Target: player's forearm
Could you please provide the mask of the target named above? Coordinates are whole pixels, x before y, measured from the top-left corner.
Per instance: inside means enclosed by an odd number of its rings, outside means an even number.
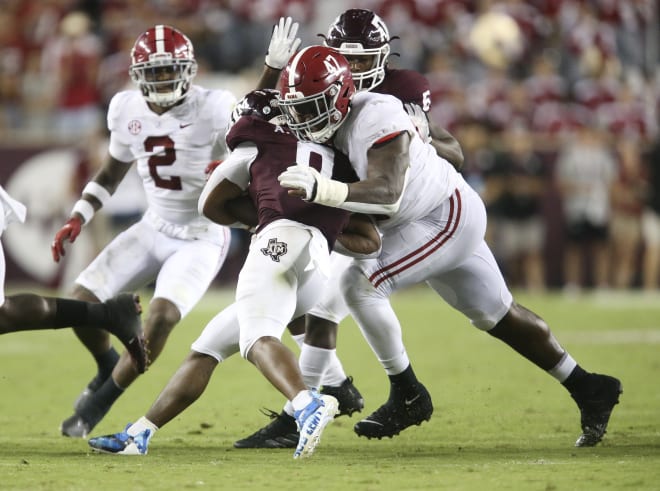
[[[381,245],[381,238],[378,230],[370,216],[362,214],[352,214],[349,222],[337,239],[335,250],[340,253],[348,256],[361,258],[372,257],[376,257],[380,251]]]
[[[272,89],[276,88],[279,78],[281,70],[270,67],[265,64],[261,76],[257,83],[256,89],[266,89],[264,88]]]
[[[463,153],[459,143],[448,131],[436,125],[432,125],[431,128],[432,144],[439,156],[450,162],[458,171],[462,168],[464,161]]]

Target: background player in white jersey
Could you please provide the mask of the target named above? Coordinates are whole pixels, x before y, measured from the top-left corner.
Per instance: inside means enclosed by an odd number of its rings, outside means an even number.
[[[197,202],[206,180],[205,169],[209,162],[223,157],[226,152],[224,139],[236,97],[226,90],[208,90],[192,84],[197,68],[192,44],[184,34],[173,27],[158,25],[146,31],[137,38],[131,53],[130,76],[139,89],[120,92],[110,102],[107,119],[110,132],[109,159],[83,191],[81,199],[75,204],[71,216],[55,237],[52,247],[54,260],[58,262],[65,252],[64,241],[73,242],[83,227],[111,195],[134,161],[145,188],[148,206],[142,220],[115,238],[77,279],[74,291],[75,298],[93,301],[103,301],[121,290],[142,287],[155,280],[155,289],[145,322],[145,333],[152,363],[161,352],[172,329],[198,302],[220,269],[227,254],[230,238],[229,229],[213,223],[198,213]],[[61,430],[65,436],[84,437],[100,421],[120,395],[138,377],[135,369],[114,351],[107,336],[102,332],[76,330],[76,334],[96,359],[99,371],[75,403],[75,413],[62,423]]]
[[[215,317],[192,346],[192,351],[145,416],[121,433],[93,438],[89,443],[92,448],[114,454],[145,454],[154,432],[180,413],[201,395],[218,363],[240,350],[293,404],[295,417],[301,430],[294,457],[303,457],[311,454],[323,428],[332,418],[337,409],[337,399],[310,391],[300,372],[294,354],[279,341],[289,320],[303,314],[315,303],[328,278],[329,251],[338,242],[349,249],[364,254],[377,252],[381,240],[369,217],[355,217],[342,210],[308,203],[291,196],[277,183],[277,177],[288,165],[291,159],[308,164],[324,174],[343,181],[353,181],[357,178],[345,156],[328,147],[299,141],[284,127],[276,125],[281,121],[276,92],[271,90],[250,92],[237,106],[238,120],[228,133],[227,140],[233,152],[212,174],[200,199],[200,207],[209,218],[228,225],[238,221],[257,225],[248,256],[239,276],[235,303]]]
[[[377,259],[355,260],[342,277],[342,292],[350,311],[390,378],[390,396],[383,405],[354,427],[358,435],[379,438],[395,435],[409,426],[430,419],[433,409],[430,395],[414,374],[403,343],[400,325],[388,298],[394,290],[425,281],[450,305],[464,314],[478,328],[501,340],[561,382],[568,390],[580,409],[582,432],[575,446],[593,446],[602,440],[612,410],[622,391],[621,381],[613,377],[586,372],[561,346],[543,320],[515,302],[484,239],[486,214],[483,202],[450,164],[438,156],[430,145],[421,140],[400,102],[391,96],[355,91],[348,61],[339,52],[324,46],[312,46],[297,53],[284,70],[279,83],[280,105],[290,127],[302,140],[328,143],[346,153],[361,180],[350,184],[333,181],[307,167],[294,165],[278,178],[291,193],[309,201],[381,217],[382,251]]]
[[[52,297],[47,297],[30,293],[22,293],[6,296],[4,291],[5,269],[4,252],[0,241],[0,334],[34,330],[57,329],[75,326],[81,329],[96,329],[100,327],[117,336],[126,347],[140,373],[145,370],[147,359],[140,316],[141,310],[138,295],[123,293],[109,299],[105,303],[89,302]],[[11,222],[24,222],[26,215],[25,205],[12,198],[0,185],[0,237]]]
[[[449,132],[430,123],[427,115],[431,107],[430,87],[427,78],[415,71],[388,67],[391,37],[385,22],[370,9],[348,9],[340,14],[329,27],[327,34],[323,36],[326,45],[336,49],[343,54],[349,62],[356,90],[392,95],[401,101],[423,139],[431,143],[439,154],[458,169],[463,165],[463,155],[459,144]],[[339,278],[350,262],[350,258],[333,253],[332,286],[326,290],[326,295],[307,316],[307,322],[294,322],[288,327],[295,340],[305,337],[301,347],[301,368],[306,375],[316,374],[325,390],[339,398],[341,412],[348,414],[363,408],[363,400],[336,355],[337,324],[349,313],[339,291]],[[297,438],[291,406],[287,404],[279,414],[271,412],[272,421],[252,434],[234,443],[236,448],[276,448],[295,445]],[[281,19],[273,34],[260,84],[276,84],[282,69],[298,48],[300,39],[296,40],[297,25],[289,19]]]

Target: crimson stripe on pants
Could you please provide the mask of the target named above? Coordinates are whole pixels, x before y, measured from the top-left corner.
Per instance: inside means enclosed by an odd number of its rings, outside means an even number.
[[[461,217],[461,197],[457,189],[450,198],[450,207],[448,221],[444,228],[434,237],[426,243],[402,258],[376,271],[369,277],[369,280],[376,289],[382,282],[410,268],[424,259],[441,247],[444,244],[454,235]],[[412,261],[406,262],[411,259]]]

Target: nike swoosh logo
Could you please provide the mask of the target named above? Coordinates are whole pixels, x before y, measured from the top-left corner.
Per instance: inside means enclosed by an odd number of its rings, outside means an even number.
[[[185,124],[180,124],[180,128],[182,129],[192,125],[194,123],[189,123]]]
[[[421,394],[417,394],[414,398],[410,399],[405,399],[404,402],[405,405],[408,406],[412,405],[416,400],[420,398]]]

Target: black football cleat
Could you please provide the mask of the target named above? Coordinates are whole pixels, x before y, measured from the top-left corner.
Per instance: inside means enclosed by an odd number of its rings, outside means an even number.
[[[364,407],[364,399],[353,383],[353,378],[349,376],[338,386],[323,386],[319,393],[323,394],[330,395],[336,398],[339,403],[339,410],[338,416],[348,415],[349,417],[355,412],[360,412]]]
[[[145,372],[148,365],[148,350],[146,346],[141,320],[142,309],[140,303],[139,295],[128,293],[121,293],[103,303],[107,306],[110,320],[107,326],[102,326],[117,337],[124,345],[131,356],[137,370],[140,374]]]
[[[433,410],[433,404],[429,393],[423,385],[417,384],[418,392],[414,395],[403,398],[395,397],[390,397],[387,402],[366,418],[355,424],[354,429],[356,434],[370,439],[387,437],[391,438],[410,426],[419,425],[424,421],[430,420]]]
[[[582,393],[570,394],[580,408],[582,433],[575,443],[575,447],[592,447],[598,444],[605,434],[613,408],[619,401],[619,397],[623,390],[621,382],[614,377],[598,374],[589,374],[592,379],[587,390]]]
[[[234,443],[234,447],[240,449],[269,448],[267,449],[288,448],[296,448],[298,444],[300,435],[296,423],[295,418],[283,411],[279,414],[270,410],[261,411],[271,418],[271,422],[251,435]]]

